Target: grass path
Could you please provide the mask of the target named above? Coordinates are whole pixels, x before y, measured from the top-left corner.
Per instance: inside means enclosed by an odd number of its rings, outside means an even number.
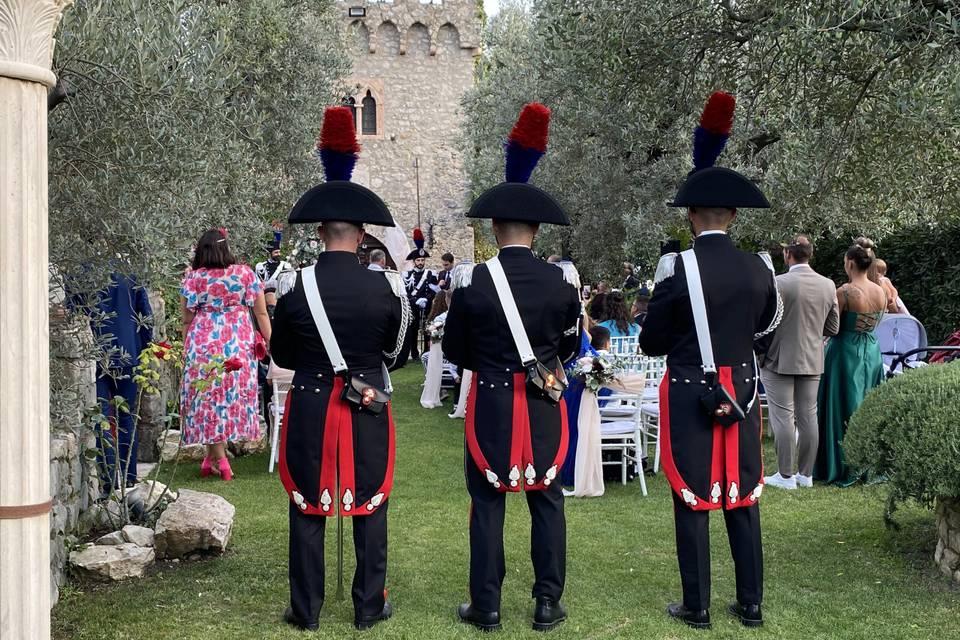
[[[649,481],[650,497],[642,498],[638,485],[610,485],[603,499],[567,500],[568,572],[565,598],[570,620],[549,636],[558,639],[640,638],[645,639],[706,638],[863,639],[960,638],[960,591],[936,572],[932,565],[933,515],[913,506],[897,511],[902,531],[886,531],[881,518],[884,487],[765,492],[762,502],[766,579],[765,628],[749,632],[724,614],[726,603],[734,597],[733,571],[721,515],[712,516],[714,630],[707,636],[666,619],[663,606],[680,592],[674,549],[671,500],[662,475]],[[193,467],[182,469],[176,485],[222,494],[238,508],[230,552],[222,558],[164,567],[137,583],[67,589],[53,613],[55,637],[62,640],[125,639],[265,639],[306,637],[278,622],[286,601],[287,500],[276,475],[266,474],[266,455],[237,460],[235,481],[200,480]],[[395,416],[398,427],[396,484],[391,502],[388,586],[396,612],[393,619],[362,635],[353,630],[349,594],[343,602],[333,600],[335,563],[333,526],[328,529],[328,601],[323,610],[318,638],[478,638],[476,632],[456,622],[455,606],[467,598],[467,497],[464,485],[462,421],[448,420],[445,410],[423,411],[417,402],[422,371],[413,368],[396,374]],[[505,533],[508,572],[503,591],[504,638],[543,638],[530,629],[532,571],[529,560],[529,517],[522,497],[510,495]],[[352,554],[347,552],[348,576],[352,575]]]

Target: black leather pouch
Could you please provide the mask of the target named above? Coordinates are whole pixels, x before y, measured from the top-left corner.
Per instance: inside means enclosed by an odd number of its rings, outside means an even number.
[[[721,384],[715,382],[711,391],[709,391],[700,398],[701,404],[708,415],[723,426],[730,426],[744,420],[745,414],[742,408]]]
[[[554,372],[544,366],[541,362],[538,361],[527,367],[527,382],[539,390],[548,400],[554,404],[559,404],[562,398],[563,393],[567,387],[566,381],[562,379]]]
[[[355,376],[350,376],[347,380],[341,396],[343,400],[348,402],[363,410],[376,414],[381,413],[391,398],[389,393],[370,384],[362,378]]]

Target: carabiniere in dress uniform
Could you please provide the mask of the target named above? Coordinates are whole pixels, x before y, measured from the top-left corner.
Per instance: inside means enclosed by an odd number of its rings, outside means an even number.
[[[402,282],[397,272],[374,272],[360,266],[356,252],[364,235],[362,224],[395,226],[385,203],[371,191],[349,181],[358,151],[351,111],[340,106],[325,112],[319,152],[328,179],[302,196],[288,217],[291,223],[319,223],[326,248],[314,265],[301,271],[294,289],[278,301],[271,344],[276,364],[296,371],[285,409],[281,433],[280,478],[290,498],[290,535],[289,558],[290,606],[283,616],[288,623],[303,629],[316,629],[324,597],[324,531],[327,517],[351,517],[357,566],[352,589],[356,628],[365,630],[393,613],[385,591],[387,556],[387,505],[393,484],[395,432],[391,413],[387,367],[393,365],[403,343],[410,312]],[[326,322],[332,342],[323,339]]]
[[[640,337],[641,349],[648,355],[668,355],[668,369],[660,389],[660,440],[664,472],[673,491],[677,552],[683,590],[683,602],[669,605],[668,614],[695,628],[709,628],[710,580],[709,528],[708,515],[711,510],[723,510],[736,571],[737,602],[730,605],[729,612],[747,626],[760,626],[763,576],[759,505],[763,482],[758,377],[755,348],[778,325],[782,309],[769,256],[740,252],[725,231],[740,208],[765,208],[770,205],[756,186],[738,172],[713,166],[732,128],[734,98],[719,92],[710,97],[694,137],[695,169],[682,184],[672,205],[685,208],[696,238],[692,251],[663,255],[657,269],[656,285]],[[698,338],[696,308],[708,330]],[[688,264],[697,271],[687,273]]]
[[[557,477],[567,449],[567,427],[563,391],[562,363],[576,355],[580,340],[580,304],[578,291],[564,279],[563,271],[538,259],[529,248],[540,223],[569,225],[567,216],[552,196],[526,183],[546,147],[549,110],[541,104],[526,105],[508,141],[506,181],[479,196],[467,216],[492,219],[500,251],[497,257],[473,268],[471,281],[458,283],[448,312],[442,346],[445,357],[457,365],[474,372],[466,413],[466,481],[471,500],[470,525],[470,602],[459,606],[459,619],[485,631],[500,628],[501,587],[506,573],[503,544],[505,493],[524,491],[532,517],[531,553],[536,577],[532,594],[536,601],[533,629],[549,630],[567,618],[560,601],[565,581],[566,534],[562,492]]]

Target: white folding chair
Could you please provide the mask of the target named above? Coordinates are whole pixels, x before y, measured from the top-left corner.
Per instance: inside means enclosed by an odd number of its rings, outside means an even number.
[[[623,336],[619,337],[610,337],[610,348],[609,352],[613,355],[620,356],[633,356],[639,354],[639,344],[637,336]]]
[[[655,444],[654,461],[652,469],[654,474],[658,473],[660,460],[660,430],[659,419],[660,411],[659,402],[650,403],[646,401],[641,408],[640,416],[642,433],[644,438],[644,452],[646,452],[651,440]]]
[[[622,485],[627,485],[627,471],[630,464],[634,466],[640,481],[641,491],[644,496],[648,495],[645,479],[640,461],[640,449],[642,438],[640,422],[640,410],[641,399],[638,395],[614,394],[603,399],[613,402],[615,407],[623,407],[630,415],[626,417],[611,415],[605,417],[601,412],[601,451],[618,451],[621,455],[619,461],[614,460],[601,462],[605,466],[621,466],[621,481]]]
[[[272,473],[279,454],[278,448],[279,442],[279,437],[287,394],[292,386],[292,382],[282,382],[275,380],[273,382],[273,398],[269,408],[271,421],[271,452],[268,464],[268,472]]]

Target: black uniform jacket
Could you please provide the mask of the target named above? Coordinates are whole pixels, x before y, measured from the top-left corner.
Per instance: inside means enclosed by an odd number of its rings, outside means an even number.
[[[394,428],[389,406],[378,415],[340,399],[345,382],[343,376],[335,376],[307,302],[300,275],[294,289],[279,300],[274,317],[271,344],[272,357],[279,366],[296,371],[288,397],[281,434],[280,476],[289,496],[304,513],[331,516],[341,509],[343,515],[367,515],[383,504],[392,489],[394,460]],[[323,252],[314,267],[323,304],[351,375],[382,389],[386,386],[383,374],[384,354],[395,352],[402,336],[403,301],[395,295],[384,274],[363,268],[353,252]]]
[[[739,251],[725,233],[700,236],[693,247],[699,266],[718,378],[747,414],[746,420],[724,428],[703,410],[700,398],[712,388],[711,377],[704,375],[682,259],[676,254],[665,255],[658,267],[658,279],[640,335],[640,345],[645,355],[667,355],[668,369],[660,387],[660,442],[664,471],[673,489],[690,508],[697,510],[741,507],[756,504],[762,490],[763,475],[759,404],[757,400],[758,372],[754,355],[755,340],[772,330],[779,321],[780,306],[772,267],[759,255]]]
[[[486,264],[474,267],[471,285],[455,289],[446,321],[442,346],[445,359],[474,372],[466,416],[466,440],[470,457],[494,488],[501,491],[537,490],[547,487],[554,481],[565,456],[568,438],[564,403],[553,404],[537,389],[526,382],[526,374]],[[508,247],[501,250],[499,256],[533,350],[539,361],[560,374],[561,364],[576,356],[579,346],[581,304],[577,290],[565,281],[562,270],[537,258],[526,247]]]
[[[407,272],[404,277],[404,281],[410,303],[415,310],[419,308],[415,306],[417,300],[424,297],[428,302],[427,308],[428,310],[435,294],[429,285],[437,285],[439,281],[436,274],[432,271],[426,268],[422,270],[412,269]]]

